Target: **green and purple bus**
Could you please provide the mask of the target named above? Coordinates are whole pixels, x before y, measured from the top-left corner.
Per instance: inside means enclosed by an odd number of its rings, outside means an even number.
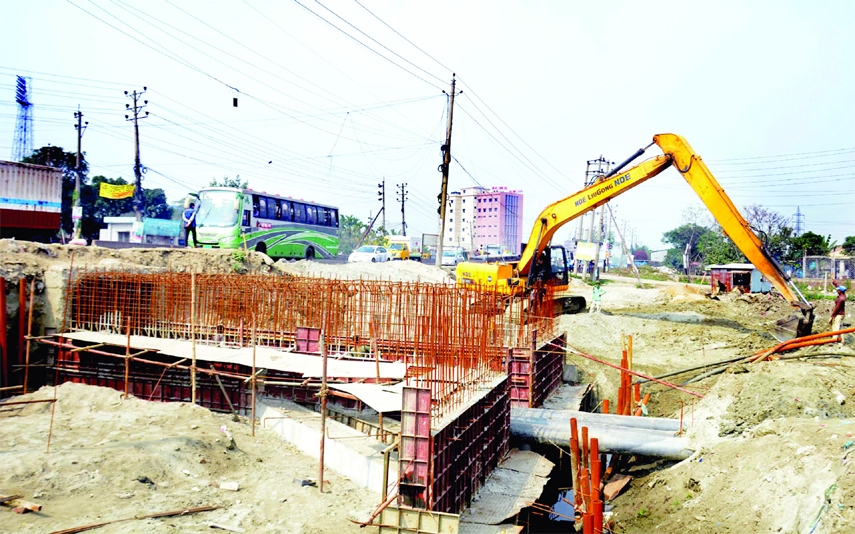
[[[198,245],[207,248],[235,249],[244,247],[264,253],[273,258],[301,259],[334,258],[339,252],[339,210],[335,207],[251,190],[226,187],[210,187],[200,190],[195,201],[198,205],[196,219]]]

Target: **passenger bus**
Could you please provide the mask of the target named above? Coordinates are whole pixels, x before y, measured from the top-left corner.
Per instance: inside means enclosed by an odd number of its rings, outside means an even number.
[[[197,205],[196,225],[199,245],[206,248],[234,249],[243,247],[265,253],[273,258],[301,259],[332,258],[338,254],[339,244],[339,210],[335,207],[244,189],[225,187],[210,187],[200,191],[195,201]]]

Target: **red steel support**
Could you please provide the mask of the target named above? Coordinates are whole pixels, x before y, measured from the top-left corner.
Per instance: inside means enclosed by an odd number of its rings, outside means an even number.
[[[22,277],[19,280],[19,297],[18,320],[18,355],[16,363],[18,366],[24,365],[24,358],[26,327],[26,279]]]

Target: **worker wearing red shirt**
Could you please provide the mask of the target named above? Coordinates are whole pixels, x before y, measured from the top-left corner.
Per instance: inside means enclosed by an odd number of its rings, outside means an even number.
[[[838,295],[832,310],[829,325],[831,325],[832,331],[840,331],[842,324],[842,320],[845,314],[846,291],[847,287],[840,285],[836,287]],[[842,334],[839,338],[840,345],[843,346],[844,342]]]

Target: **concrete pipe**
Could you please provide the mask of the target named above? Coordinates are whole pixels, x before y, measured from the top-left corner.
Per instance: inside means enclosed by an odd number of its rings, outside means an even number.
[[[689,449],[689,442],[687,438],[673,436],[674,432],[604,425],[583,425],[588,427],[588,438],[598,438],[600,453],[632,454],[676,460],[682,460],[690,456],[693,451]],[[569,421],[512,416],[510,427],[512,435],[526,439],[532,439],[541,443],[556,443],[562,445],[568,443],[570,438],[570,428]]]
[[[607,425],[677,432],[680,430],[680,421],[676,419],[644,417],[623,416],[612,414],[604,414],[570,410],[555,410],[531,408],[511,408],[511,418],[517,416],[531,418],[541,418],[551,420],[560,420],[569,425],[570,418],[576,418],[580,425]]]

